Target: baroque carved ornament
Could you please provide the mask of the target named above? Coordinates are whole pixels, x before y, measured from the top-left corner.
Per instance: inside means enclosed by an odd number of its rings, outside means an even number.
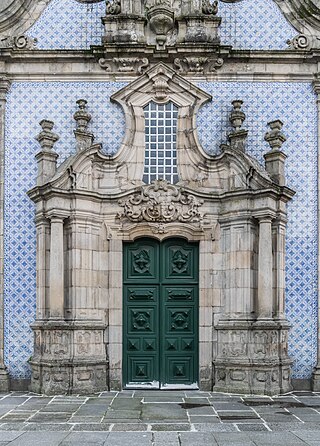
[[[215,71],[222,66],[224,62],[223,59],[217,56],[213,58],[203,57],[185,57],[181,59],[177,57],[174,61],[174,65],[178,70],[179,73],[201,73],[205,74],[217,72]]]
[[[203,200],[200,200],[178,187],[169,183],[165,180],[160,179],[153,182],[148,186],[142,186],[139,191],[131,195],[127,198],[119,201],[119,205],[124,208],[124,212],[117,215],[119,219],[125,218],[133,222],[138,222],[145,221],[149,222],[166,223],[177,221],[182,222],[198,222],[202,220],[202,215],[199,210],[200,206],[203,204]]]
[[[149,59],[142,57],[115,57],[111,59],[100,58],[99,65],[108,72],[121,73],[131,73],[142,74],[149,65]]]

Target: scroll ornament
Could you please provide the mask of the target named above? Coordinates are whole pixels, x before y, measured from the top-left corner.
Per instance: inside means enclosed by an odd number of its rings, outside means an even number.
[[[142,221],[167,223],[176,221],[183,222],[198,222],[202,220],[202,215],[199,210],[200,206],[203,204],[203,200],[200,200],[178,187],[167,182],[166,180],[160,179],[153,182],[148,186],[142,186],[139,191],[126,198],[119,201],[119,205],[124,208],[124,212],[117,215],[121,219],[125,218],[133,222],[140,222]]]

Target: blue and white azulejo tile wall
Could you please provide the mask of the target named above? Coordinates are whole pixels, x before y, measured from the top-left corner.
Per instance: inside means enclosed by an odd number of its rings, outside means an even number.
[[[109,100],[111,94],[125,85],[124,83],[100,82],[85,83],[45,82],[17,82],[12,85],[8,98],[7,111],[5,198],[5,360],[11,375],[16,378],[29,377],[28,358],[32,355],[33,344],[30,324],[35,318],[35,246],[34,209],[25,192],[35,185],[36,167],[34,156],[40,148],[34,138],[41,130],[37,122],[46,117],[56,122],[55,131],[61,136],[56,148],[61,161],[75,151],[75,144],[73,135],[74,123],[72,116],[76,108],[75,101],[80,98],[88,99],[89,110],[93,117],[91,127],[96,136],[96,141],[103,143],[105,152],[112,153],[118,149],[124,134],[125,123],[122,111]],[[284,130],[289,139],[283,147],[287,155],[287,170],[288,186],[298,191],[289,207],[289,218],[287,244],[287,315],[293,327],[290,334],[290,354],[294,360],[294,378],[309,378],[316,359],[317,333],[317,295],[316,291],[317,267],[317,186],[316,171],[317,167],[316,140],[317,136],[315,96],[309,83],[300,83],[204,82],[197,85],[213,95],[213,101],[205,105],[198,115],[199,138],[205,150],[211,153],[216,153],[221,142],[225,142],[229,127],[228,118],[233,98],[243,99],[247,119],[244,126],[249,130],[248,152],[262,161],[262,155],[269,149],[263,139],[267,122],[276,118],[282,119],[285,124]]]
[[[30,326],[35,316],[35,267],[36,249],[35,245],[34,206],[25,193],[35,185],[36,169],[35,154],[41,149],[34,138],[41,130],[39,123],[42,118],[52,119],[55,123],[54,131],[61,136],[55,147],[60,156],[59,163],[75,152],[75,141],[73,133],[75,126],[73,115],[77,108],[76,100],[83,98],[88,100],[88,108],[92,115],[91,129],[96,136],[95,142],[103,142],[104,151],[111,153],[116,151],[123,138],[125,127],[122,109],[110,101],[111,94],[123,87],[124,83],[107,82],[99,83],[27,82],[12,84],[8,97],[6,123],[5,192],[5,302],[5,361],[11,375],[16,378],[29,377],[28,358],[32,355],[33,344]]]
[[[220,31],[221,43],[225,45],[231,45],[239,49],[284,49],[288,48],[287,40],[292,38],[298,33],[287,21],[276,4],[273,0],[244,0],[238,3],[227,3],[219,2],[219,15],[222,19]],[[27,34],[38,39],[38,49],[86,49],[93,45],[100,45],[103,33],[103,27],[101,21],[101,17],[105,16],[105,1],[91,4],[82,4],[74,0],[52,0],[36,23],[30,28]]]
[[[226,133],[231,130],[228,118],[232,107],[230,101],[241,98],[244,102],[243,109],[247,116],[243,127],[249,130],[247,152],[263,163],[263,155],[271,148],[263,141],[267,128],[266,123],[280,118],[284,123],[284,132],[289,138],[282,148],[288,157],[286,163],[287,185],[296,191],[296,195],[288,206],[289,219],[287,232],[286,281],[286,306],[287,316],[292,326],[289,339],[289,354],[294,359],[293,370],[293,378],[309,378],[316,361],[317,343],[317,176],[317,123],[316,100],[311,83],[287,83],[218,82],[210,83],[204,82],[197,85],[213,96],[212,102],[205,105],[198,115],[199,139],[205,150],[211,153],[217,153],[220,144],[226,142]]]

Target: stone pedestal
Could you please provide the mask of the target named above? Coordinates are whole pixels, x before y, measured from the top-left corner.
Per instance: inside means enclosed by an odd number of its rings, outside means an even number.
[[[33,328],[35,336],[34,354],[30,363],[32,370],[31,391],[50,395],[59,394],[88,394],[108,389],[107,377],[108,363],[105,350],[104,335],[105,326],[99,324],[79,323],[72,324],[63,322],[59,323],[53,323],[48,322],[34,324]]]
[[[226,392],[273,395],[287,392],[292,390],[290,376],[290,367],[292,362],[287,355],[287,341],[288,325],[284,324],[268,323],[240,323],[236,321],[224,321],[217,326],[218,334],[218,355],[215,361],[215,381],[214,390]]]

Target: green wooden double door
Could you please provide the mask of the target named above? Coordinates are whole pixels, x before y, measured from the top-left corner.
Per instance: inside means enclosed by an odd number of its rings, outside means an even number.
[[[169,239],[161,243],[152,239],[142,238],[133,243],[125,243],[124,248],[124,275],[123,362],[123,375],[125,387],[178,388],[188,386],[196,387],[198,380],[198,259],[198,243],[189,243],[182,239]]]

